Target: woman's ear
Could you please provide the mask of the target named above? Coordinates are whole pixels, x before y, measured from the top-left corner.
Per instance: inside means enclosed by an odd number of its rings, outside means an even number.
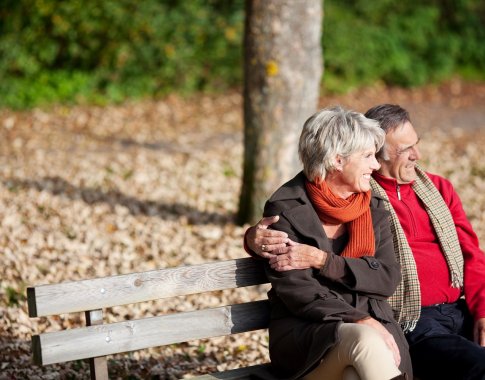
[[[338,155],[337,155],[334,162],[334,166],[336,171],[341,172],[343,171],[343,168],[345,160],[342,156]]]

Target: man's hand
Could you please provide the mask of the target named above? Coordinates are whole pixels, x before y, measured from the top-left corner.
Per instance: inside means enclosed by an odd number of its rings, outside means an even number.
[[[312,268],[321,269],[325,263],[327,258],[327,253],[315,247],[309,245],[296,243],[290,240],[286,249],[286,253],[281,253],[270,258],[270,266],[277,271],[286,271],[296,269],[305,269]]]
[[[355,322],[359,324],[364,324],[369,326],[375,329],[379,332],[387,346],[389,347],[393,354],[396,366],[399,366],[401,359],[399,349],[396,343],[394,338],[385,328],[382,324],[373,318],[369,317]]]
[[[477,320],[476,319],[474,326],[474,341],[478,344],[483,347],[485,347],[485,318],[481,318]]]
[[[284,253],[288,242],[289,242],[288,236],[285,232],[267,229],[271,224],[275,223],[279,220],[279,216],[275,216],[271,217],[266,217],[261,219],[256,225],[249,228],[245,236],[247,246],[255,253],[260,256],[267,259],[272,257],[276,254]]]

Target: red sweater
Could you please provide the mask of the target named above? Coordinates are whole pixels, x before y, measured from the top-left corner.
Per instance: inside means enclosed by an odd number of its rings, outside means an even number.
[[[422,306],[426,306],[441,303],[448,303],[455,302],[460,296],[460,290],[451,287],[449,270],[443,253],[430,219],[422,203],[413,190],[410,183],[398,185],[396,180],[374,173],[373,177],[385,190],[396,213],[406,236],[415,259],[421,290],[421,298]],[[427,174],[443,197],[451,212],[457,231],[459,241],[464,257],[464,292],[468,307],[475,319],[485,317],[485,253],[480,249],[478,239],[464,211],[460,200],[451,183],[442,177],[428,173]]]

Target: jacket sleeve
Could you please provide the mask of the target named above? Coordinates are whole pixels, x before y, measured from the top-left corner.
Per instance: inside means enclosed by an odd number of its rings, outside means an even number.
[[[307,319],[317,321],[335,321],[354,322],[370,315],[358,310],[352,306],[337,292],[322,284],[317,278],[319,275],[318,271],[310,269],[279,272],[270,268],[269,264],[266,264],[266,272],[272,286],[272,290],[285,305],[292,314]],[[285,202],[267,202],[264,215],[280,215],[279,221],[270,227],[278,230],[286,232],[292,240],[302,243],[309,243],[302,241],[289,221],[281,214],[285,207]]]
[[[462,203],[451,182],[442,177],[427,173],[443,197],[450,211],[455,224],[458,237],[464,260],[464,291],[467,304],[471,312],[475,319],[485,318],[485,254],[480,248],[478,238],[469,221],[463,208]]]
[[[396,260],[392,235],[388,221],[388,212],[384,210],[383,206],[380,201],[377,211],[374,213],[373,218],[376,251],[374,256],[366,256],[359,258],[346,258],[333,254],[328,256],[327,262],[321,270],[320,274],[330,280],[340,284],[349,289],[373,298],[385,299],[391,296],[397,287],[401,279],[400,266]]]

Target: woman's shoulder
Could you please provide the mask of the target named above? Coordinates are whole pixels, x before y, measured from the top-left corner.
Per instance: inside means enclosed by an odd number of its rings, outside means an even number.
[[[370,205],[371,209],[385,209],[385,207],[384,205],[386,201],[386,199],[377,193],[373,191],[371,191],[371,196]]]
[[[294,209],[305,204],[309,203],[308,197],[305,191],[305,175],[301,172],[292,179],[284,184],[274,192],[272,196],[267,201],[264,208],[264,216],[278,215],[287,210]]]
[[[370,204],[371,211],[374,222],[374,223],[379,220],[384,220],[386,221],[390,214],[389,211],[386,210],[385,206],[385,202],[388,202],[383,197],[376,193],[372,192],[372,194]]]
[[[292,179],[285,183],[274,192],[269,199],[268,202],[274,202],[301,198],[306,196],[305,187],[305,176],[302,171]]]

